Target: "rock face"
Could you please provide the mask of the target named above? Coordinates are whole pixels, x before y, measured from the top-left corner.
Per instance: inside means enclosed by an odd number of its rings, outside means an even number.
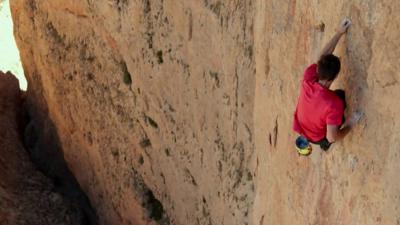
[[[53,225],[63,224],[67,225],[77,225],[84,224],[80,213],[59,194],[54,191],[54,185],[36,169],[30,161],[21,141],[20,128],[19,124],[21,112],[21,97],[17,79],[10,73],[5,74],[0,71],[0,125],[1,129],[0,136],[0,224],[5,225],[26,225],[30,224]]]
[[[395,179],[400,169],[399,158],[400,128],[397,101],[400,97],[398,63],[400,34],[398,27],[400,4],[395,0],[377,1],[328,1],[324,2],[287,0],[236,0],[228,1],[206,0],[96,0],[81,1],[75,0],[12,0],[11,4],[15,26],[15,34],[28,81],[28,96],[31,103],[46,108],[57,129],[67,163],[96,208],[102,224],[216,224],[220,225],[315,224],[400,224],[400,183]],[[365,118],[343,142],[336,143],[327,154],[316,149],[311,157],[298,157],[293,146],[295,135],[290,128],[303,70],[334,32],[334,28],[345,15],[352,19],[353,26],[336,51],[342,60],[343,70],[335,86],[344,88],[347,93],[350,113],[359,108],[365,112]]]

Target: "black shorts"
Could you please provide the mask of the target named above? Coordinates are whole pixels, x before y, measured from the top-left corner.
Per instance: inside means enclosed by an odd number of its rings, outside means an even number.
[[[327,151],[331,145],[333,143],[331,143],[325,138],[319,141],[315,142],[309,141],[312,143],[318,145],[320,145],[321,149],[325,151]]]

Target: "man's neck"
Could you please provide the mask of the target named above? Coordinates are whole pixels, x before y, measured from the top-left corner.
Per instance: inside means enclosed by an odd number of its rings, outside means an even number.
[[[329,89],[332,83],[331,81],[323,80],[319,80],[318,83],[322,86],[328,89]]]

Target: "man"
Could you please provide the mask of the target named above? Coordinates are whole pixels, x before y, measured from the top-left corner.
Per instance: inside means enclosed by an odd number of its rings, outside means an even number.
[[[323,150],[327,151],[332,143],[345,137],[349,132],[351,128],[360,119],[361,114],[357,113],[344,125],[344,111],[346,106],[344,90],[339,90],[333,91],[329,89],[332,83],[339,73],[341,64],[339,58],[332,54],[340,38],[344,35],[351,24],[350,20],[345,19],[338,28],[337,32],[334,36],[323,49],[319,56],[317,63],[309,66],[305,71],[301,86],[300,95],[294,117],[293,129],[312,143],[320,145]]]

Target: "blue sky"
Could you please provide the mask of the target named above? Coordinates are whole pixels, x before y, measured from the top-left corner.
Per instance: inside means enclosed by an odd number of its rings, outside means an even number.
[[[19,52],[16,46],[13,34],[13,27],[9,4],[9,0],[0,1],[0,61],[0,70],[4,72],[11,71],[15,75],[16,75],[19,80],[21,89],[26,90],[27,86],[26,80],[24,74],[24,72],[20,60]]]

